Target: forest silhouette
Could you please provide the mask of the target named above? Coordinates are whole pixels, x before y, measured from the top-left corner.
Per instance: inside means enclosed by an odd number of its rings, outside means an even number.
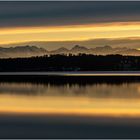
[[[67,55],[59,54],[55,54],[57,55],[47,55],[34,57],[26,58],[16,58],[0,59],[0,71],[3,72],[13,71],[17,72],[17,71],[21,72],[25,72],[27,71],[31,72],[32,71],[123,71],[140,70],[140,56],[132,56],[112,55],[105,55],[107,56],[99,55],[81,54],[75,55],[71,54]]]

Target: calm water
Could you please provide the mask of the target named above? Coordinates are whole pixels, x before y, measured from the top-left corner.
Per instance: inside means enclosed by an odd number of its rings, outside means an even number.
[[[115,116],[117,115],[122,116],[126,115],[127,116],[131,116],[140,117],[140,82],[124,83],[117,84],[99,83],[93,83],[82,85],[78,83],[64,83],[61,85],[49,83],[28,83],[30,82],[25,83],[19,82],[21,83],[10,82],[12,83],[4,82],[0,82],[0,111],[3,112],[38,113],[66,113],[71,114],[96,115],[101,115],[99,114]]]
[[[103,76],[101,79],[93,78],[89,79],[85,78],[77,80],[63,79],[45,80],[36,82],[28,80],[19,80],[12,81],[2,80],[0,83],[0,114],[0,137],[3,138],[59,138],[140,138],[138,130],[140,126],[140,80],[138,79],[131,80],[131,78],[127,79],[120,78],[114,79],[110,78],[105,80]],[[25,134],[22,134],[24,130]]]

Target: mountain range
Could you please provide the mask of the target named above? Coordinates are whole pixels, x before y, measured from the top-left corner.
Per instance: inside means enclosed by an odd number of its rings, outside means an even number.
[[[42,48],[39,48],[35,46],[17,46],[15,47],[10,47],[8,48],[0,47],[0,58],[9,58],[24,57],[39,56],[45,55],[47,52],[48,51]]]
[[[70,49],[68,49],[64,47],[59,48],[51,51],[46,50],[46,49],[34,46],[30,46],[28,45],[26,46],[22,46],[10,47],[6,48],[4,47],[0,47],[0,58],[10,58],[23,57],[40,56],[50,54],[77,54],[82,53],[98,55],[116,54],[125,55],[139,56],[140,54],[140,50],[134,49],[123,47],[117,48],[112,48],[112,47],[107,45],[102,47],[91,48],[83,47],[85,46],[76,45]]]
[[[125,47],[133,49],[137,49],[140,48],[140,37],[134,37],[130,38],[116,38],[112,39],[114,38],[107,39],[105,38],[97,39],[81,40],[77,41],[79,40],[71,41],[32,41],[24,42],[14,43],[6,44],[2,44],[0,45],[4,47],[19,46],[28,46],[26,45],[33,46],[37,46],[43,48],[44,48],[50,51],[55,50],[62,47],[63,49],[63,47],[67,49],[71,49],[74,45],[78,44],[80,46],[87,46],[89,48],[95,48],[100,46],[104,46],[106,44],[112,46],[114,49],[114,47],[118,48]]]

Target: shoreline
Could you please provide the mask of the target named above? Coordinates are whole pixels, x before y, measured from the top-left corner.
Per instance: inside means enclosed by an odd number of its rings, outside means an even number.
[[[88,76],[86,77],[91,76],[140,76],[140,71],[69,71],[61,72],[63,71],[60,71],[56,72],[0,72],[0,76],[17,76],[15,75],[20,76]]]

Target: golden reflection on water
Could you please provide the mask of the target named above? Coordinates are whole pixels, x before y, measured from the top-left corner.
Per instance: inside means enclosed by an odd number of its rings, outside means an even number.
[[[87,115],[95,115],[108,116],[121,117],[125,116],[130,117],[140,117],[140,83],[132,83],[126,84],[128,83],[117,85],[100,84],[84,85],[77,85],[79,84],[69,85],[69,84],[58,86],[59,85],[42,84],[20,83],[0,83],[0,113],[39,113],[46,114],[44,113],[64,114]]]

